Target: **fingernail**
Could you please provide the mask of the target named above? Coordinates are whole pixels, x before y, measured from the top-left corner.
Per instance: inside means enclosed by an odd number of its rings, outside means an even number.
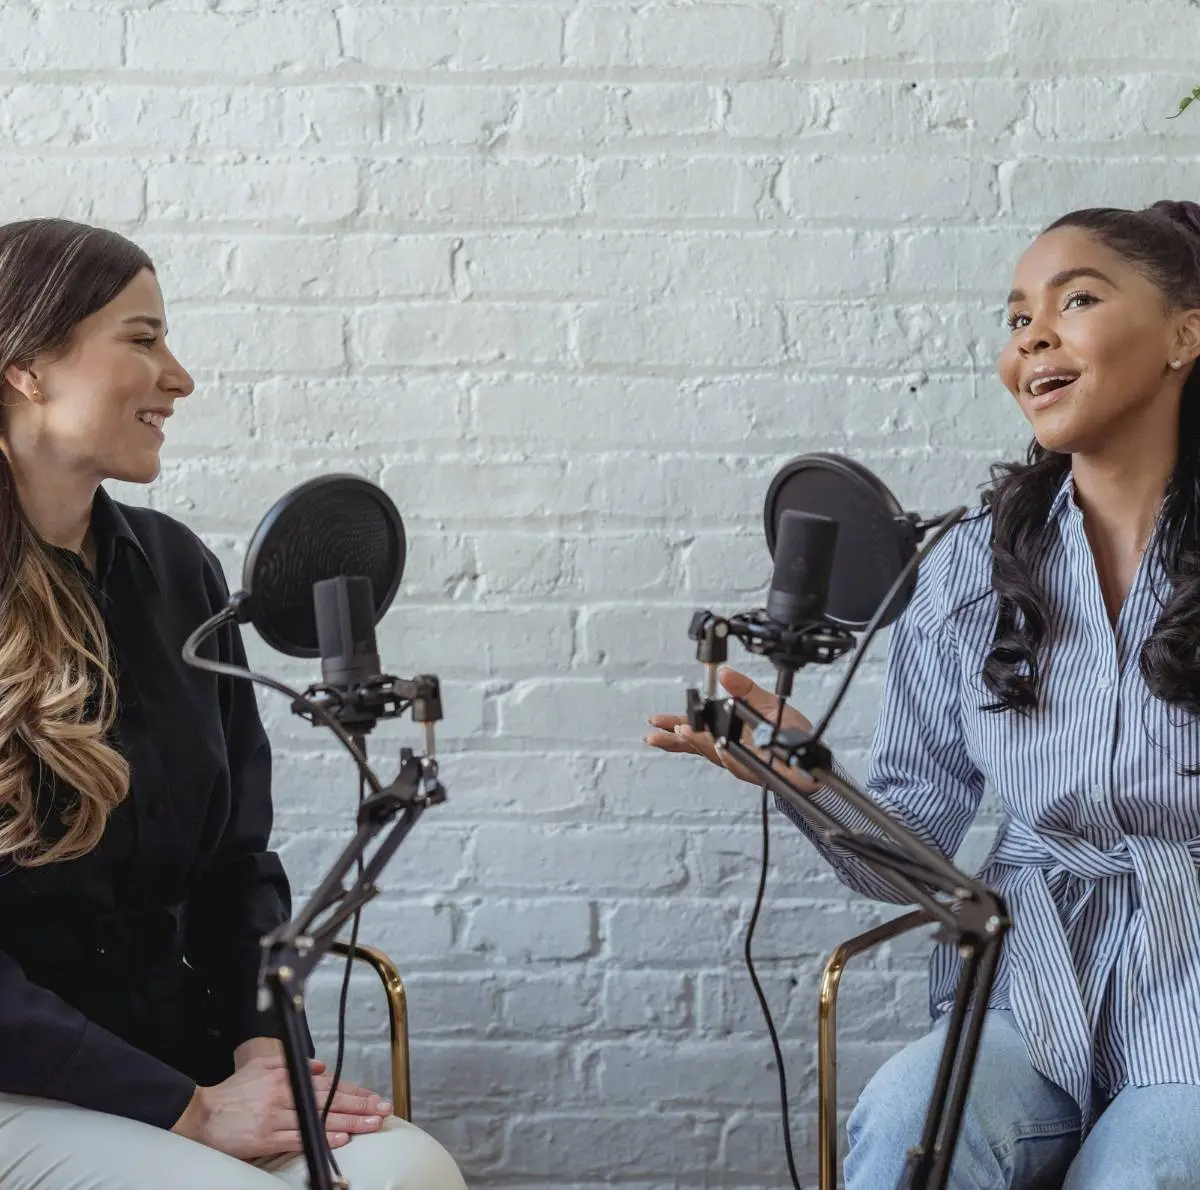
[[[390,1101],[384,1100],[376,1100],[375,1104],[376,1110],[383,1114],[388,1114],[391,1112],[392,1108]]]
[[[346,1144],[349,1140],[348,1134],[344,1133],[336,1133],[334,1139],[335,1143],[340,1144]]]
[[[368,1127],[374,1128],[379,1126],[381,1122],[378,1116],[370,1116],[365,1118],[365,1122]]]

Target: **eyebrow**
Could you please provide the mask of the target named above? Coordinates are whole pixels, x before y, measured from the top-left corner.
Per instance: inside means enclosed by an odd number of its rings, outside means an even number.
[[[1105,274],[1097,269],[1089,267],[1078,267],[1061,271],[1050,278],[1045,287],[1049,289],[1057,289],[1080,277],[1090,277],[1100,280],[1115,289],[1119,287]],[[1014,289],[1008,295],[1007,304],[1024,301],[1026,297],[1025,291]]]
[[[123,324],[143,323],[153,330],[165,333],[164,323],[159,319],[155,317],[147,315],[134,315],[124,319]]]

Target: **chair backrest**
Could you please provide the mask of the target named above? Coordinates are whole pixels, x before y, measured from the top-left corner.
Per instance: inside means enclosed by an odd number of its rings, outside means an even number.
[[[380,978],[383,985],[389,1013],[392,1095],[392,1104],[395,1115],[407,1121],[411,1121],[411,1085],[408,1018],[406,991],[398,969],[392,960],[380,949],[357,943],[354,949],[354,959],[370,966]],[[331,953],[344,956],[350,953],[349,943],[338,940],[331,949]]]
[[[818,1058],[818,1108],[819,1190],[836,1190],[838,1179],[838,1143],[837,1124],[838,1106],[836,1058],[837,998],[843,972],[850,958],[934,920],[925,910],[916,910],[900,916],[844,942],[833,952],[823,968],[819,991]]]

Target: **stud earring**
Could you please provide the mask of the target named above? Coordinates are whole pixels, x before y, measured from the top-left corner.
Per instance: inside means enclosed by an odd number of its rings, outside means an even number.
[[[1183,365],[1181,360],[1178,359],[1171,361],[1170,366],[1173,370],[1177,370],[1181,369]]]

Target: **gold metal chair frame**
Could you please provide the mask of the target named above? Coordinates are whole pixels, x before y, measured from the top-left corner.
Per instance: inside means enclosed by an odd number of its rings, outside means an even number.
[[[925,910],[917,910],[903,915],[854,937],[843,943],[833,952],[823,968],[819,992],[818,1058],[818,1106],[819,1190],[836,1190],[838,1178],[838,1156],[836,1030],[837,997],[843,972],[849,960],[855,956],[934,920]]]
[[[389,1013],[392,1095],[392,1104],[395,1115],[407,1121],[411,1121],[411,1085],[407,999],[405,987],[397,967],[382,950],[359,943],[354,947],[354,958],[369,965],[379,977],[383,985]],[[350,954],[349,943],[339,940],[332,945],[331,953],[343,956]]]

